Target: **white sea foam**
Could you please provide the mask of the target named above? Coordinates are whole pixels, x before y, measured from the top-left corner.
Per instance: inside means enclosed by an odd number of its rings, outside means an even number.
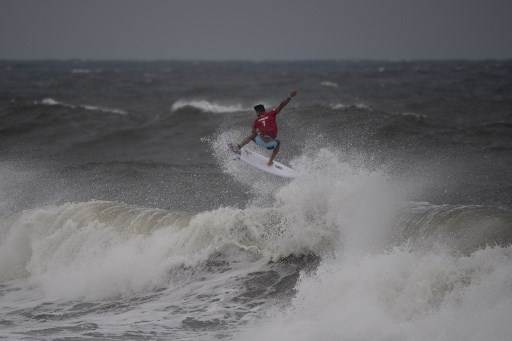
[[[274,208],[282,213],[281,239],[275,238],[274,252],[282,255],[309,250],[324,257],[318,269],[312,274],[303,273],[295,289],[297,293],[289,307],[277,307],[268,314],[268,318],[248,327],[235,338],[239,340],[339,340],[370,340],[374,339],[427,340],[437,339],[460,340],[507,339],[512,332],[509,318],[512,314],[512,247],[489,246],[466,255],[446,244],[437,244],[424,249],[422,242],[408,241],[397,236],[392,217],[403,201],[397,191],[389,183],[385,172],[355,167],[342,161],[336,153],[327,149],[319,149],[293,160],[292,166],[300,173],[299,177],[276,190],[274,185]],[[253,186],[253,192],[258,193],[269,176],[260,181],[257,172],[246,177],[244,165],[236,161],[226,160],[225,170],[237,180]]]
[[[398,197],[390,187],[387,175],[381,171],[372,171],[353,166],[343,161],[337,153],[325,148],[312,148],[310,152],[289,162],[293,168],[298,172],[299,176],[292,180],[273,177],[238,160],[234,160],[226,151],[225,141],[239,141],[236,132],[224,132],[214,143],[214,149],[225,171],[238,181],[250,187],[254,195],[253,205],[262,206],[271,203],[280,215],[280,238],[274,239],[272,250],[274,257],[298,253],[309,253],[321,254],[333,251],[333,246],[343,242],[345,248],[357,249],[362,252],[380,245],[384,240],[387,233],[387,224],[398,204]]]
[[[43,99],[40,103],[46,105],[63,105],[63,104],[51,98],[47,98]]]
[[[240,104],[219,104],[214,102],[210,102],[206,100],[177,100],[171,107],[171,111],[176,111],[185,107],[192,107],[200,110],[204,112],[222,113],[229,112],[234,112],[241,111],[249,109],[245,108]]]
[[[60,106],[74,109],[75,108],[80,108],[91,111],[110,113],[121,115],[125,115],[129,114],[125,111],[120,109],[114,108],[107,108],[99,106],[87,105],[73,105],[58,101],[52,98],[45,98],[39,102],[36,101],[35,104],[40,104],[52,106]]]
[[[404,113],[400,113],[400,115],[405,116],[411,116],[419,119],[423,119],[428,117],[427,115],[415,113],[413,112],[402,112]]]
[[[325,255],[321,264],[313,274],[304,273],[295,288],[297,292],[290,306],[269,311],[268,317],[243,331],[236,339],[243,340],[371,340],[375,339],[394,340],[462,340],[507,339],[512,332],[509,318],[512,314],[512,247],[489,247],[464,255],[445,244],[422,249],[422,244],[393,238],[395,230],[391,216],[401,200],[388,182],[385,173],[353,167],[341,161],[334,152],[320,148],[318,153],[301,157],[292,164],[302,175],[276,193],[276,207],[283,207],[288,225],[281,251],[290,252],[298,244]],[[322,237],[329,243],[321,244]]]
[[[175,266],[185,264],[192,265],[205,260],[213,253],[231,246],[257,254],[266,250],[264,244],[268,237],[262,225],[264,214],[257,210],[242,210],[225,208],[192,216],[185,216],[160,210],[144,209],[114,203],[93,201],[27,210],[3,219],[0,226],[3,233],[0,249],[0,282],[24,278],[34,285],[41,288],[47,297],[54,299],[98,299],[112,297],[138,295],[168,284],[168,272]]]
[[[128,113],[125,111],[120,109],[114,108],[108,108],[96,106],[88,105],[82,105],[78,106],[81,107],[87,110],[95,111],[99,111],[109,113],[117,114],[121,115],[125,115]]]
[[[332,87],[337,88],[340,86],[337,83],[329,81],[322,81],[320,84],[320,85],[328,87]]]
[[[333,340],[337,339],[360,340],[504,340],[509,338],[512,330],[509,319],[512,313],[512,248],[490,247],[479,250],[468,256],[455,256],[445,252],[427,253],[404,247],[385,252],[358,257],[347,255],[323,263],[313,276],[303,275],[296,288],[297,294],[292,303],[285,311],[275,311],[264,325],[249,329],[239,339],[250,340],[272,339],[277,340],[310,340],[314,339]]]
[[[346,109],[344,108],[354,107],[360,109],[367,109],[371,107],[365,103],[359,102],[358,103],[350,104],[337,103],[330,106],[331,108],[335,110],[340,109]]]
[[[333,110],[342,109],[349,107],[349,105],[341,103],[338,103],[331,105],[331,107]]]

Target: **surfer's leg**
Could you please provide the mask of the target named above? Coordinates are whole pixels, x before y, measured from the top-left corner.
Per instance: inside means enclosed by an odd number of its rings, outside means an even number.
[[[251,141],[254,141],[255,137],[256,137],[257,133],[253,133],[245,138],[238,144],[238,148],[240,149]]]
[[[272,166],[274,160],[279,150],[280,146],[280,141],[278,140],[274,140],[277,142],[277,146],[273,149],[273,152],[269,160],[268,165],[271,166]]]

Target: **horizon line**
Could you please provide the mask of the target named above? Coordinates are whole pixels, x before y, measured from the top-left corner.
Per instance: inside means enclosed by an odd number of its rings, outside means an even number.
[[[197,59],[191,58],[189,59],[179,58],[92,58],[7,58],[0,57],[0,62],[145,62],[149,63],[154,62],[208,62],[213,63],[232,62],[255,63],[274,63],[285,62],[289,63],[316,62],[384,62],[388,63],[399,62],[475,62],[492,61],[501,62],[512,61],[512,57],[502,58],[495,57],[483,58],[395,58],[309,58],[287,59],[219,59],[214,58],[210,59],[203,58]]]

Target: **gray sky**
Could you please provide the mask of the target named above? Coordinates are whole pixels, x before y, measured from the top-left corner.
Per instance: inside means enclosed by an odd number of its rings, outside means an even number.
[[[512,0],[506,0],[248,0],[13,0],[0,0],[0,59],[61,59],[66,58],[103,59],[244,59],[257,60],[280,59],[455,59],[512,58]]]

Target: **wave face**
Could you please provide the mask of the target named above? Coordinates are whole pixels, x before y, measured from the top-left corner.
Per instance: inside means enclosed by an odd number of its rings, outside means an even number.
[[[0,269],[0,337],[36,339],[310,340],[315,339],[471,340],[508,339],[512,329],[508,320],[512,313],[512,226],[510,166],[512,160],[510,108],[512,93],[507,81],[512,73],[511,62],[422,62],[394,63],[360,62],[254,63],[120,62],[4,62],[0,62]],[[250,132],[254,104],[276,107],[294,85],[300,93],[278,116],[282,147],[277,159],[298,172],[295,179],[277,178],[231,158],[225,142],[239,141]]]

